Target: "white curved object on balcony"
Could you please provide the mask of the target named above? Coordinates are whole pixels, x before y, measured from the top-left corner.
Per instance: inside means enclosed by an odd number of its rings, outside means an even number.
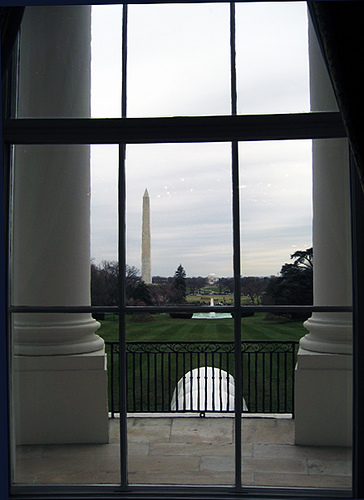
[[[206,411],[232,411],[235,407],[235,384],[234,377],[223,370],[219,368],[205,367],[200,367],[186,373],[178,382],[172,396],[171,407],[171,411],[183,410],[203,412]],[[243,410],[248,410],[247,405],[243,399]]]

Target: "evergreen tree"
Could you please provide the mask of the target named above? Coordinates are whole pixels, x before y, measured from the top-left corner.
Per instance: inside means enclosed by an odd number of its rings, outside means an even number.
[[[178,304],[182,304],[186,302],[186,292],[187,288],[186,281],[186,273],[182,265],[180,264],[177,269],[174,276],[173,284],[173,288],[175,296],[175,303]]]
[[[134,301],[138,301],[143,303],[143,304],[148,306],[152,305],[152,301],[150,291],[148,286],[144,281],[140,280],[133,291],[132,298]]]
[[[293,264],[284,264],[281,269],[280,276],[272,278],[269,283],[266,290],[265,299],[265,304],[288,305],[309,305],[313,304],[313,248],[302,251],[298,251],[291,255],[291,259],[295,259]],[[293,319],[308,317],[311,314],[291,313]]]

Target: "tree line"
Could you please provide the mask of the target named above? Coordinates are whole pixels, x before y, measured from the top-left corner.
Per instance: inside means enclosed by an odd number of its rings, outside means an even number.
[[[293,262],[283,264],[279,276],[263,277],[240,277],[241,295],[247,297],[252,305],[311,305],[313,301],[313,248],[297,251],[290,256]],[[155,306],[185,304],[187,295],[193,295],[199,292],[208,285],[207,279],[201,276],[188,278],[182,264],[179,264],[173,277],[166,278],[158,276],[153,278],[153,285],[147,285],[142,279],[139,271],[136,267],[127,265],[125,277],[125,289],[126,301],[128,305],[151,305]],[[104,261],[99,265],[91,264],[91,305],[104,305],[113,306],[118,304],[119,296],[119,263],[114,261]],[[219,278],[216,284],[219,294],[234,293],[235,282],[233,277]]]
[[[160,277],[153,278],[153,285],[148,285],[142,280],[139,269],[133,266],[126,265],[125,282],[125,291],[126,301],[128,305],[152,305],[181,304],[185,303],[187,294],[192,294],[206,286],[207,282],[206,278],[200,277],[187,278],[186,273],[181,263],[177,268],[173,277],[164,278]],[[91,263],[91,305],[97,305],[114,306],[118,304],[119,298],[119,264],[115,261],[104,261],[99,265]]]

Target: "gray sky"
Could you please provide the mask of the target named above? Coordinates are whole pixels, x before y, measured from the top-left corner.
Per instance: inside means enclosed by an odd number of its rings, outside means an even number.
[[[181,262],[188,276],[207,275],[212,272],[220,276],[232,276],[231,147],[229,143],[201,144],[130,145],[127,149],[127,263],[140,269],[142,198],[145,188],[149,190],[151,206],[152,254],[152,275],[172,276]],[[129,5],[128,72],[128,117],[230,114],[229,4],[181,4],[177,5]],[[241,143],[239,147],[240,168],[242,275],[275,275],[294,251],[311,246],[311,141],[280,141],[279,142]],[[278,4],[266,1],[262,4],[236,4],[238,107],[239,114],[290,112],[304,112],[309,110],[307,38],[307,15],[305,2]],[[121,37],[121,6],[93,6],[92,57],[92,113],[94,117],[120,117]],[[117,146],[92,147],[92,238],[91,255],[95,263],[117,259]]]

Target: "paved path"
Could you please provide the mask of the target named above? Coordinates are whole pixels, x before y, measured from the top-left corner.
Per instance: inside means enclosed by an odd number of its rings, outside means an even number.
[[[157,418],[133,417],[128,419],[128,476],[130,484],[234,485],[234,422],[232,418],[166,417]],[[244,485],[338,488],[351,488],[351,450],[347,448],[294,446],[294,421],[290,419],[243,418],[243,473],[242,480]],[[103,445],[68,445],[22,446],[17,449],[16,483],[71,484],[111,484],[119,482],[119,420],[110,420],[110,443]]]

